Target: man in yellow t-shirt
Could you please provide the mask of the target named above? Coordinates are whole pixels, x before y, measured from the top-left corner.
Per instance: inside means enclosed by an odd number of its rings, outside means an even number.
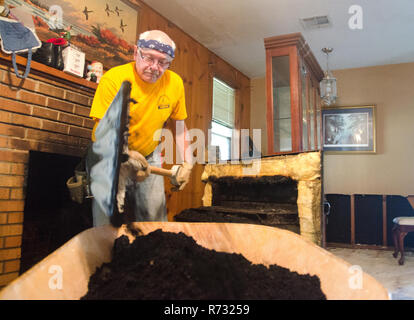
[[[123,81],[129,81],[131,85],[131,98],[137,102],[130,105],[130,123],[128,144],[131,157],[141,163],[142,171],[138,172],[137,177],[133,177],[135,181],[132,189],[128,188],[129,196],[134,199],[134,205],[135,221],[167,221],[165,202],[164,178],[154,174],[150,175],[149,166],[161,166],[161,159],[159,147],[161,131],[168,119],[173,120],[173,124],[184,129],[176,133],[176,143],[180,154],[184,154],[186,146],[184,137],[186,129],[184,121],[187,117],[183,82],[180,76],[168,69],[174,57],[175,45],[168,35],[158,29],[141,33],[137,44],[134,48],[134,61],[111,69],[102,76],[95,94],[91,109],[90,115],[96,122],[92,135],[92,140],[95,140],[94,134],[97,126],[119,90]],[[181,186],[174,190],[182,190],[188,182],[192,167],[192,162],[189,158],[181,164],[177,179]],[[110,223],[109,218],[94,202],[93,207],[94,226]]]

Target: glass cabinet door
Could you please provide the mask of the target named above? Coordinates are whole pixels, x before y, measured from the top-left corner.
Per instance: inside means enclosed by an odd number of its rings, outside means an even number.
[[[321,113],[319,95],[319,83],[323,77],[323,72],[308,46],[300,33],[265,38],[266,63],[267,135],[268,154],[278,154],[316,150],[321,150],[321,123],[320,119]]]
[[[290,70],[289,61],[289,56],[278,56],[276,57],[272,57],[272,64],[273,112],[273,151],[276,152],[292,151],[291,104]]]

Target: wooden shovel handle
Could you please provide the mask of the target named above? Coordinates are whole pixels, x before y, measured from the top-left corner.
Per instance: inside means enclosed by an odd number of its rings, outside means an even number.
[[[151,173],[159,175],[168,177],[172,177],[173,174],[171,170],[166,169],[153,166],[150,166]]]

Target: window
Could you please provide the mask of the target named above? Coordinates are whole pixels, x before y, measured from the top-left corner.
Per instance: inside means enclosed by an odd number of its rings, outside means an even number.
[[[213,110],[211,134],[211,145],[215,146],[219,146],[220,154],[220,160],[231,160],[231,147],[232,129],[234,128],[235,108],[235,89],[232,88],[225,83],[213,77]]]

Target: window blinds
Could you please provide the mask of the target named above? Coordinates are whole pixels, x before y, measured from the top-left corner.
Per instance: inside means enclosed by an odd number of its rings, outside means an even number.
[[[232,128],[234,127],[235,99],[235,90],[221,81],[213,77],[213,120],[219,123],[228,127]]]

